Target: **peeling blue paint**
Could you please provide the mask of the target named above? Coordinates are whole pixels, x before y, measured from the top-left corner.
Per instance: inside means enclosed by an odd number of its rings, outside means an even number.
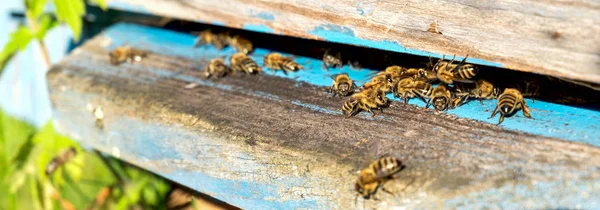
[[[255,17],[260,18],[264,20],[273,21],[275,20],[275,16],[272,14],[267,12],[263,12],[255,13],[257,14],[252,13],[252,9],[250,12],[252,17]]]
[[[257,32],[265,33],[269,33],[273,34],[274,32],[275,31],[271,28],[262,24],[244,24],[243,26],[243,30],[244,29]]]
[[[407,48],[401,45],[396,41],[385,40],[377,41],[362,39],[357,37],[352,29],[348,27],[329,24],[325,24],[314,28],[306,33],[318,36],[328,41],[340,43],[353,44],[361,46],[374,48],[391,51],[411,54],[423,56],[428,56],[436,58],[441,58],[445,55],[443,55]],[[472,58],[468,58],[467,62],[471,63],[496,67],[503,67],[503,65],[499,63],[486,61],[484,60]],[[465,58],[457,56],[457,59]]]
[[[106,5],[110,8],[114,8],[126,11],[136,12],[146,14],[152,14],[151,12],[144,7],[140,5],[134,5],[126,2],[120,1],[108,1],[108,5]]]
[[[227,26],[224,22],[220,21],[212,21],[211,23],[212,25],[223,26]],[[204,22],[201,20],[197,21],[200,22]]]
[[[586,109],[539,101],[532,103],[528,100],[528,105],[532,110],[533,119],[524,118],[521,112],[505,120],[500,126],[508,129],[584,143],[600,146],[600,122],[600,112]],[[191,48],[195,37],[188,34],[184,34],[153,28],[128,24],[118,24],[104,33],[113,39],[113,45],[126,44],[164,54],[194,59],[220,57],[232,54],[233,50],[229,48],[219,51],[211,47]],[[319,59],[295,56],[296,61],[304,66],[303,70],[297,72],[285,74],[281,71],[277,71],[273,74],[269,69],[263,69],[264,73],[308,83],[314,85],[327,87],[332,84],[331,74],[346,73],[352,78],[360,83],[368,81],[370,75],[377,71],[369,69],[356,70],[346,66],[341,68],[326,70]],[[494,124],[498,122],[498,116],[492,119],[488,119],[495,106],[495,100],[486,100],[482,106],[478,101],[472,101],[456,109],[447,112],[461,117],[478,120]],[[261,66],[263,61],[262,57],[271,51],[259,48],[251,55]],[[342,27],[331,27],[337,31],[334,36],[339,36],[340,39],[353,34],[352,30]],[[218,84],[196,78],[182,78],[187,76],[176,75],[175,77],[189,82],[193,81],[200,84],[216,85]],[[323,108],[318,108],[313,105],[295,104],[300,106],[329,113]],[[419,100],[412,100],[408,102],[424,108],[424,103]],[[282,54],[288,56],[294,55]]]

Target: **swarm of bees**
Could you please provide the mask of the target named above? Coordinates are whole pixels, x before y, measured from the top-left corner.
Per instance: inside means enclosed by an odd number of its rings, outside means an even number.
[[[349,84],[356,84],[346,75],[337,75],[334,79],[331,91],[334,95],[347,96],[353,93],[345,102],[342,107],[343,113],[348,117],[354,116],[361,111],[367,111],[375,116],[372,110],[377,109],[381,110],[389,105],[385,94],[391,93],[396,97],[402,99],[406,103],[412,98],[418,98],[427,104],[425,108],[432,106],[438,111],[443,111],[456,108],[464,104],[470,99],[477,99],[483,104],[482,100],[498,99],[497,107],[490,118],[494,116],[496,112],[500,112],[501,116],[498,124],[502,123],[505,116],[510,116],[520,109],[526,117],[531,118],[530,112],[523,97],[535,95],[537,89],[527,86],[525,95],[516,89],[507,88],[500,95],[501,89],[488,81],[477,77],[479,71],[476,65],[465,63],[467,56],[460,61],[456,61],[454,57],[449,61],[442,58],[435,63],[431,60],[425,68],[408,68],[397,66],[391,66],[373,76],[369,81],[364,83],[357,91],[344,89]]]

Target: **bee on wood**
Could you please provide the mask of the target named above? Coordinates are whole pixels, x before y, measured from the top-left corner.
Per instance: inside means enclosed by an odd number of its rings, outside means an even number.
[[[436,87],[435,87],[431,93],[430,97],[426,104],[426,108],[428,108],[431,103],[437,111],[443,111],[449,108],[453,108],[458,106],[464,101],[464,97],[457,97],[446,84],[441,84]]]
[[[302,69],[302,66],[294,61],[293,59],[286,57],[285,57],[278,53],[268,53],[264,58],[264,65],[268,68],[270,68],[274,73],[276,69],[277,70],[283,70],[283,71],[286,75],[288,71],[293,71],[291,72],[297,71]]]
[[[256,74],[262,72],[262,69],[257,63],[244,53],[239,52],[230,57],[231,68],[233,72],[239,72],[252,74]]]
[[[55,157],[49,162],[45,169],[45,173],[49,176],[50,175],[60,167],[74,157],[77,153],[76,149],[73,147],[71,147],[66,150],[62,151]]]
[[[109,53],[111,65],[118,65],[125,62],[130,63],[139,62],[148,55],[147,54],[147,53],[143,51],[135,49],[129,46],[122,46],[117,48]]]
[[[381,72],[376,75],[368,82],[362,85],[361,89],[359,90],[376,89],[380,89],[384,92],[386,93],[391,92],[394,83],[393,79],[392,74],[385,72]]]
[[[468,83],[472,83],[471,79],[476,76],[478,72],[478,68],[471,64],[465,64],[466,58],[467,60],[468,54],[461,62],[457,64],[452,64],[455,60],[455,55],[450,62],[445,61],[441,60],[436,63],[433,68],[437,75],[437,78],[442,82],[448,84],[453,84],[454,81]]]
[[[367,111],[373,115],[375,115],[372,110],[374,109],[378,109],[383,112],[382,108],[387,105],[388,102],[384,92],[380,89],[369,89],[353,94],[344,104],[342,108],[343,113],[348,117],[354,116],[361,111]]]
[[[330,49],[327,49],[324,54],[322,59],[324,67],[327,69],[332,68],[339,68],[343,67],[343,63],[341,59],[341,55],[338,51],[335,56],[330,54]]]
[[[344,73],[340,74],[332,75],[332,79],[334,79],[334,82],[330,89],[330,90],[333,95],[334,96],[338,95],[343,96],[347,96],[353,92],[356,87],[355,83],[349,78],[348,74]]]
[[[438,25],[437,21],[435,21],[430,24],[428,29],[427,32],[438,34],[442,35],[440,34],[443,34],[439,31],[438,26]]]
[[[385,182],[391,179],[396,178],[395,176],[398,172],[402,171],[405,167],[402,162],[398,159],[394,157],[384,157],[374,161],[366,168],[360,171],[359,176],[355,185],[355,189],[359,195],[363,196],[364,199],[368,199],[372,196],[374,196],[378,188],[381,186],[381,189],[393,195],[394,193],[382,187]]]
[[[253,46],[252,42],[245,38],[239,35],[234,35],[230,40],[229,44],[237,50],[237,52],[245,54],[248,54],[252,52],[253,50]]]
[[[211,45],[215,47],[220,50],[221,50],[226,47],[229,43],[229,39],[230,39],[228,34],[217,34],[213,33],[210,29],[208,29],[199,33],[199,34],[194,44],[194,47],[197,47],[201,45]]]
[[[491,83],[487,81],[482,79],[477,79],[474,84],[460,83],[455,84],[455,94],[459,96],[466,96],[465,101],[470,97],[478,99],[482,105],[484,99],[490,99],[497,98],[500,93],[500,89],[496,87]]]
[[[500,112],[500,117],[498,125],[503,122],[505,116],[508,117],[512,115],[521,108],[524,116],[528,118],[532,118],[530,111],[526,104],[525,100],[521,94],[521,92],[516,89],[511,88],[507,88],[498,98],[498,102],[490,118],[493,118],[497,112]]]
[[[433,91],[433,87],[429,82],[417,79],[413,77],[408,77],[402,79],[396,83],[394,87],[393,92],[395,96],[403,99],[406,104],[409,98],[417,97],[421,99],[424,103],[428,102],[424,99],[429,97]]]
[[[419,80],[429,81],[431,82],[437,80],[437,75],[433,72],[427,70],[423,68],[409,68],[407,69],[403,69],[400,73],[400,74],[402,78],[407,77],[413,77]]]
[[[231,71],[231,69],[227,66],[222,58],[215,58],[210,61],[209,65],[206,66],[205,71],[205,79],[207,79],[211,77],[215,78],[219,78],[223,77]]]

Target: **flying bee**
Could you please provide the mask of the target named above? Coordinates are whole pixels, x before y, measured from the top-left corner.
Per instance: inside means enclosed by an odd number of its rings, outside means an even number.
[[[302,69],[302,66],[294,61],[293,59],[286,57],[285,57],[278,53],[268,53],[264,58],[264,65],[268,68],[270,68],[274,73],[276,69],[277,70],[283,70],[283,71],[286,75],[288,71],[297,71]]]
[[[421,99],[424,103],[428,102],[424,99],[429,97],[433,91],[433,87],[429,82],[417,79],[413,77],[406,77],[397,82],[393,90],[394,95],[403,99],[406,104],[409,98],[417,97]]]
[[[501,124],[503,121],[505,116],[507,117],[511,116],[520,109],[522,109],[524,117],[531,118],[530,111],[526,104],[525,100],[521,94],[521,92],[516,89],[512,88],[506,88],[502,94],[498,97],[498,101],[496,106],[490,117],[491,119],[495,116],[497,112],[500,112],[500,118],[498,124]]]
[[[75,156],[76,156],[77,152],[75,148],[71,147],[66,150],[62,151],[47,164],[45,171],[46,175],[50,175],[60,167],[63,165]]]
[[[231,68],[233,72],[240,72],[252,74],[256,74],[262,72],[261,68],[257,63],[244,53],[240,52],[233,55],[230,57]]]
[[[406,167],[398,158],[392,157],[384,157],[374,161],[366,168],[360,171],[359,176],[355,185],[355,189],[358,193],[357,196],[360,195],[365,199],[369,199],[371,196],[375,196],[377,189],[381,187],[381,189],[393,195],[394,193],[386,189],[382,185],[387,181],[396,178],[395,175]]]
[[[327,49],[324,54],[322,59],[323,61],[323,65],[326,69],[333,68],[339,68],[343,67],[343,63],[341,59],[341,55],[338,51],[335,56],[330,54],[330,49]]]
[[[368,89],[354,94],[343,104],[342,110],[347,118],[355,115],[361,111],[367,111],[374,115],[375,115],[372,110],[374,109],[378,109],[382,112],[382,108],[387,105],[388,102],[384,92],[380,89]]]
[[[376,75],[368,82],[362,85],[362,86],[360,90],[375,89],[380,89],[386,93],[391,92],[391,91],[394,81],[391,73],[383,72],[381,72]]]
[[[237,52],[245,54],[251,53],[253,50],[253,46],[252,42],[245,38],[239,35],[235,35],[230,39],[229,44],[237,50]]]
[[[356,87],[355,83],[349,78],[348,74],[344,73],[340,74],[332,75],[332,79],[334,79],[334,82],[330,89],[330,90],[333,94],[333,96],[339,95],[342,96],[347,96],[353,92]]]
[[[122,47],[118,47],[114,50],[109,53],[111,65],[118,65],[125,62],[130,63],[139,62],[148,55],[145,51],[138,50],[133,48],[129,46],[120,46]]]
[[[213,33],[210,29],[208,29],[199,33],[199,34],[195,42],[194,47],[197,47],[201,45],[211,45],[215,47],[220,50],[221,50],[226,47],[229,43],[229,35],[225,33],[226,34],[217,34]]]
[[[442,82],[448,84],[453,84],[454,81],[468,83],[472,83],[471,79],[478,74],[478,68],[471,64],[465,64],[466,58],[467,60],[468,54],[461,62],[457,64],[452,64],[455,60],[455,55],[450,62],[445,61],[441,60],[436,63],[433,68],[436,73],[437,78]]]
[[[210,61],[209,65],[206,66],[205,71],[205,78],[207,79],[211,77],[215,78],[219,78],[223,77],[232,70],[227,66],[222,58],[215,58]]]
[[[464,97],[456,97],[456,95],[452,93],[452,92],[449,87],[445,84],[441,84],[436,87],[435,87],[431,93],[429,100],[427,102],[426,107],[427,109],[431,103],[437,111],[443,111],[449,108],[453,108],[458,106],[462,102],[464,101]]]

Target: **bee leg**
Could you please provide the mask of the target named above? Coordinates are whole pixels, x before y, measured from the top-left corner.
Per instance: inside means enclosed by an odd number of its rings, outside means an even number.
[[[504,118],[504,114],[501,114],[499,121],[497,125],[501,124],[503,122]]]
[[[427,101],[426,106],[425,108],[428,109],[428,107],[429,107],[431,102],[431,98]]]
[[[405,104],[408,103],[408,98],[407,97],[403,97],[404,102]]]
[[[324,67],[326,71],[329,71],[329,67],[324,63],[323,63],[322,67]]]
[[[530,116],[530,111],[529,109],[525,104],[524,102],[523,104],[523,115],[528,118],[533,119],[531,115]]]
[[[484,105],[483,101],[484,100],[480,98],[479,100],[481,105]]]
[[[421,99],[424,103],[428,103],[425,99],[425,98],[419,95],[416,96]]]
[[[531,99],[532,103],[535,103],[535,101],[533,97]]]
[[[500,107],[496,106],[491,115],[488,119],[493,118],[496,114],[499,108]]]

